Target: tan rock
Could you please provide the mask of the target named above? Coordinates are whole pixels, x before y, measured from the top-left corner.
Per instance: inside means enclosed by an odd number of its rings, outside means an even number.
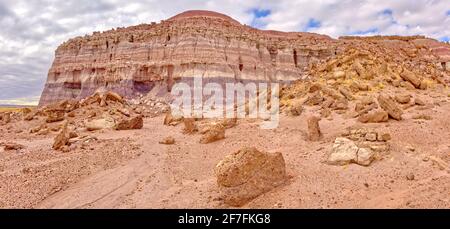
[[[378,134],[377,139],[379,141],[381,141],[386,142],[391,140],[392,139],[390,134],[389,133],[386,133],[382,134]]]
[[[419,98],[415,98],[414,103],[419,106],[425,106],[426,104],[423,100]]]
[[[347,110],[348,108],[348,100],[344,98],[339,99],[335,100],[335,101],[331,107],[334,110]]]
[[[196,126],[195,119],[193,118],[184,118],[183,121],[184,125],[183,132],[185,134],[192,134],[198,131],[197,124]]]
[[[57,110],[59,111],[54,111],[48,112],[46,120],[47,123],[59,122],[64,120],[65,118],[65,112],[61,110]]]
[[[355,81],[353,81],[350,86],[350,89],[354,92],[363,91],[367,91],[369,90],[369,86],[367,84],[363,84],[359,82]]]
[[[380,94],[378,97],[378,102],[381,108],[385,110],[389,115],[391,117],[394,119],[398,120],[402,120],[402,116],[403,112],[397,105],[395,101],[389,96],[384,94]]]
[[[397,95],[396,94],[395,99],[398,103],[405,104],[409,103],[411,100],[411,95],[407,94],[400,94],[402,95]]]
[[[62,147],[68,144],[70,139],[70,132],[68,128],[68,123],[66,120],[61,131],[54,139],[54,142],[52,147],[54,150],[58,150]]]
[[[25,146],[17,143],[11,142],[6,142],[8,143],[4,143],[0,144],[3,145],[5,151],[7,151],[20,150],[25,148]]]
[[[164,119],[164,123],[162,124],[169,126],[174,126],[181,122],[183,119],[183,117],[181,116],[174,116],[171,111],[168,111],[166,114],[165,118]]]
[[[131,118],[123,118],[117,121],[117,122],[114,127],[115,130],[123,130],[142,129],[143,127],[143,116],[141,115],[136,116]]]
[[[369,133],[368,132],[365,136],[365,140],[373,142],[377,141],[377,133],[373,132]]]
[[[352,140],[345,138],[336,138],[335,142],[333,146],[333,149],[326,162],[331,165],[346,165],[351,163],[355,163],[364,166],[369,166],[373,162],[375,158],[375,154],[371,149],[365,148],[359,148]]]
[[[110,91],[106,92],[105,96],[106,100],[114,101],[116,102],[123,103],[124,101],[122,97],[118,94],[114,92]]]
[[[205,131],[200,140],[200,143],[203,144],[207,144],[221,140],[225,138],[225,129],[222,124],[218,124],[210,126],[206,131]]]
[[[0,115],[0,121],[1,121],[5,124],[10,123],[11,121],[11,114],[8,112],[1,112]]]
[[[351,101],[355,99],[351,91],[349,90],[345,87],[341,87],[340,86],[339,91],[346,99]]]
[[[311,141],[318,141],[322,138],[322,134],[320,129],[319,122],[321,119],[315,116],[311,116],[313,117],[309,117],[307,121],[308,127],[308,139]]]
[[[321,110],[320,113],[320,114],[322,118],[326,118],[330,117],[332,113],[330,109],[329,108],[325,108]]]
[[[158,143],[160,144],[171,145],[175,144],[175,139],[172,137],[167,137],[163,139],[163,140]]]
[[[419,88],[421,83],[421,79],[413,73],[412,72],[408,70],[404,70],[400,75],[402,79],[411,83],[415,88]]]
[[[324,101],[324,99],[322,95],[321,96],[320,92],[315,92],[315,93],[310,95],[307,99],[305,103],[306,104],[310,106],[319,105]]]
[[[271,190],[276,187],[285,183],[287,178],[284,158],[281,153],[275,153],[271,154],[259,151],[255,148],[245,148],[224,158],[215,168],[215,172],[221,196],[225,203],[232,206],[242,206],[260,195]]]
[[[418,115],[413,115],[412,118],[415,119],[431,120],[433,119],[430,115],[422,114],[416,114]]]
[[[365,148],[359,148],[358,153],[357,151],[357,156],[356,163],[363,166],[368,166],[374,161],[375,157],[375,155],[371,149]]]
[[[108,117],[106,118],[96,119],[85,123],[85,126],[88,131],[93,131],[105,129],[111,129],[115,126],[115,122],[113,118]]]
[[[309,93],[314,93],[321,90],[322,86],[320,84],[316,83],[314,84],[312,84],[309,88]]]
[[[406,81],[402,81],[401,84],[401,86],[409,90],[414,90],[416,89],[414,85],[411,83]]]
[[[302,114],[303,110],[303,102],[300,100],[298,99],[293,101],[289,109],[289,115],[296,116],[300,116]]]
[[[238,122],[237,118],[227,118],[223,119],[220,123],[225,129],[230,129],[236,126],[237,126],[237,120]]]
[[[336,138],[336,139],[333,146],[333,150],[331,154],[329,156],[327,160],[327,163],[333,165],[344,165],[349,164],[357,160],[357,154],[359,149],[356,144],[352,141],[346,138]]]
[[[387,122],[389,117],[387,112],[383,110],[377,110],[367,114],[361,115],[358,119],[359,122],[364,123],[374,123]]]

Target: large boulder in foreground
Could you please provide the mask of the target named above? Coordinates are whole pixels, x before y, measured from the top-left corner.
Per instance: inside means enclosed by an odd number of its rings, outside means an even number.
[[[269,191],[282,184],[286,181],[286,175],[285,162],[281,153],[267,153],[258,151],[256,148],[244,148],[226,157],[216,166],[215,171],[221,196],[225,203],[232,206],[241,206],[262,194]]]

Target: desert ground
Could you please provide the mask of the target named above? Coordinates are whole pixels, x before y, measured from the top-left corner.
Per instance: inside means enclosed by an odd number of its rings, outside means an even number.
[[[320,129],[323,136],[317,141],[308,140],[308,117],[318,113],[318,107],[305,107],[301,115],[295,116],[282,114],[279,127],[272,130],[259,129],[260,119],[239,119],[235,126],[226,130],[225,138],[208,144],[200,144],[200,133],[187,133],[182,122],[177,125],[164,125],[167,116],[163,113],[144,117],[142,129],[115,130],[110,128],[90,130],[76,127],[87,118],[79,119],[77,114],[70,123],[75,126],[76,136],[70,136],[76,140],[55,151],[55,137],[60,134],[66,121],[55,120],[42,126],[46,119],[33,111],[23,111],[36,117],[15,118],[0,127],[0,142],[4,147],[0,147],[0,208],[234,208],[224,202],[218,186],[215,167],[224,157],[245,147],[254,147],[265,152],[279,152],[284,156],[287,177],[284,183],[239,206],[245,208],[450,208],[450,115],[450,96],[428,90],[415,92],[414,96],[425,100],[426,106],[412,106],[406,109],[401,121],[390,119],[386,122],[364,124],[343,114],[332,113],[329,117],[320,120]],[[367,167],[352,162],[344,165],[330,165],[327,161],[336,138],[341,136],[349,128],[362,128],[390,134],[389,150],[380,154]],[[173,138],[174,144],[159,144],[167,137]],[[198,120],[195,124],[201,127],[211,120]],[[36,133],[30,134],[30,129],[39,127]],[[102,109],[109,110],[110,105]]]

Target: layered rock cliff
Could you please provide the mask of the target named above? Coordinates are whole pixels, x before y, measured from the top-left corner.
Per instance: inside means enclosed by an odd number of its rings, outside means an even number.
[[[287,82],[299,79],[306,75],[311,65],[328,60],[343,52],[349,44],[369,42],[377,42],[351,38],[335,39],[322,35],[307,33],[268,31],[259,30],[243,25],[226,15],[207,11],[189,11],[158,23],[144,24],[126,28],[119,28],[104,32],[95,32],[89,36],[74,38],[64,43],[56,50],[54,63],[48,73],[48,77],[39,105],[48,104],[62,99],[83,98],[100,89],[114,91],[128,98],[152,92],[159,96],[169,92],[174,82],[195,77],[203,77],[204,82],[213,81],[220,82],[239,81],[280,81]],[[440,64],[445,68],[449,58],[450,48],[441,45],[442,43],[421,37],[415,37],[407,39],[380,39],[387,50],[392,46],[404,45],[406,56],[410,51],[411,39],[418,42],[415,52],[423,52],[430,55],[430,62]]]
[[[40,106],[61,99],[86,97],[99,88],[115,91],[127,97],[133,97],[140,93],[146,93],[157,88],[162,93],[169,90],[171,85],[178,79],[201,76],[205,79],[216,80],[224,79],[233,80],[298,80],[309,63],[332,56],[336,51],[336,41],[326,36],[304,33],[287,33],[271,31],[262,31],[245,26],[225,15],[206,11],[188,11],[162,22],[115,29],[101,33],[97,32],[90,36],[78,37],[65,42],[56,50],[54,63],[49,71],[46,85],[40,101]]]

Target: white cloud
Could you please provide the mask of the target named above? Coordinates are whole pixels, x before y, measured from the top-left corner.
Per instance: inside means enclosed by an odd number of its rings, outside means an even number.
[[[406,35],[421,34],[438,39],[450,37],[450,17],[447,13],[450,9],[449,0],[417,0],[413,2],[406,0],[254,0],[173,0],[169,1],[155,0],[99,0],[95,1],[85,0],[35,0],[31,1],[21,0],[0,0],[0,69],[0,100],[37,96],[41,93],[55,50],[59,44],[72,37],[78,36],[96,31],[162,20],[184,11],[192,9],[204,9],[218,11],[229,15],[244,24],[254,24],[266,29],[289,31],[308,31],[327,34],[333,37],[364,32],[371,34],[391,34]],[[271,14],[261,18],[255,19],[251,9],[270,10]],[[308,23],[311,19],[320,22],[320,27],[308,28]]]

